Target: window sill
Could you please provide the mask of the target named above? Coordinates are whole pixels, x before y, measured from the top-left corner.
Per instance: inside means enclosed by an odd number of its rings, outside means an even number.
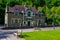
[[[29,18],[33,18],[31,17],[26,17]]]

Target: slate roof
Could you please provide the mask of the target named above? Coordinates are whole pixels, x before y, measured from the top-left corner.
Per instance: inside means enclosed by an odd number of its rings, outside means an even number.
[[[28,7],[29,9],[29,6],[24,6],[16,5],[13,7],[8,7],[7,13],[8,12],[15,12],[13,11],[17,8],[19,11],[20,12],[24,11],[24,13],[27,9]],[[40,12],[36,9],[37,8],[32,7],[30,7],[32,11],[36,13]]]

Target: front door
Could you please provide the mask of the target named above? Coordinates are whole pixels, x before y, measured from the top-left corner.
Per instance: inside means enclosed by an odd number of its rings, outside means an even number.
[[[30,26],[30,21],[28,21],[28,26]]]

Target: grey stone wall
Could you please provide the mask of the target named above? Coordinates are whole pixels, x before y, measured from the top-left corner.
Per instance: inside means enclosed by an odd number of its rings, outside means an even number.
[[[14,27],[12,26],[16,27],[14,26],[18,27],[23,26],[23,21],[25,21],[28,23],[28,21],[30,21],[33,27],[34,26],[38,26],[42,23],[38,23],[40,22],[38,21],[42,19],[45,20],[43,15],[43,18],[42,18],[38,15],[40,14],[38,14],[34,16],[31,17],[33,18],[27,18],[27,16],[24,16],[24,20],[23,19],[23,14],[21,13],[18,15],[14,15],[14,13],[8,13],[8,27]],[[16,22],[15,24],[15,20],[19,20]],[[27,24],[26,24],[27,27],[29,25]]]

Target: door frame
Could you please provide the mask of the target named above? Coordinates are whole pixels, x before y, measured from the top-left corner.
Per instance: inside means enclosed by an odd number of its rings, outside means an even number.
[[[27,21],[27,26],[31,26],[31,21]],[[28,23],[29,23],[29,24],[28,25]]]

